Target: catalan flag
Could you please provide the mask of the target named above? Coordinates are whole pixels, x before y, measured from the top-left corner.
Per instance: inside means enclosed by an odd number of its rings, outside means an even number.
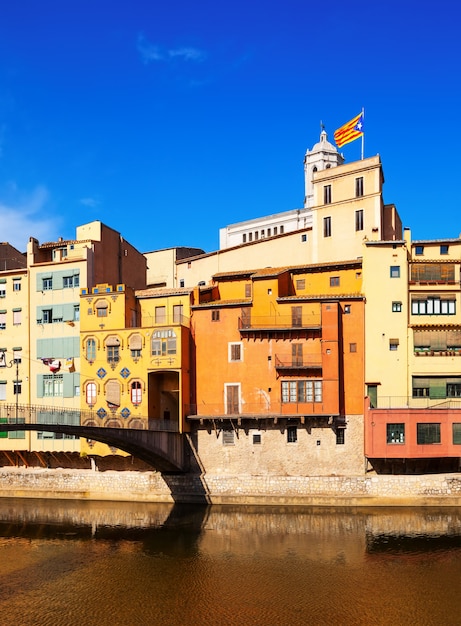
[[[363,116],[363,110],[362,112],[344,125],[338,129],[334,133],[334,138],[336,145],[340,148],[344,145],[354,140],[363,135],[364,131]]]

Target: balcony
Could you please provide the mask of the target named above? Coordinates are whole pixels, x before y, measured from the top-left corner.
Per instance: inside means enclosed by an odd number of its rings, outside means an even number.
[[[222,403],[210,404],[190,405],[184,409],[188,420],[198,421],[209,420],[234,420],[239,423],[244,420],[253,420],[255,421],[265,419],[273,421],[275,424],[280,419],[289,419],[298,418],[303,424],[306,419],[315,418],[321,418],[327,420],[340,414],[328,412],[326,407],[323,402],[276,402],[274,403],[260,403],[250,404],[246,403],[241,406],[228,406]]]
[[[291,354],[283,355],[275,354],[275,366],[276,370],[322,370],[322,361],[320,356],[304,355],[306,356],[296,357]]]
[[[142,320],[141,327],[144,328],[162,327],[173,326],[183,326],[189,329],[190,325],[190,318],[186,316],[182,315],[175,315],[177,314],[169,315],[168,314],[163,316],[145,315],[142,316]]]
[[[436,410],[439,409],[443,410],[450,409],[461,410],[461,397],[437,398],[431,398],[428,396],[421,397],[403,396],[379,396],[376,403],[369,408],[373,409],[432,409]]]
[[[243,317],[239,318],[239,329],[241,333],[252,332],[269,332],[273,331],[280,332],[290,332],[302,330],[308,330],[317,331],[321,330],[321,312],[316,312],[306,313],[299,317],[290,315],[279,315]]]

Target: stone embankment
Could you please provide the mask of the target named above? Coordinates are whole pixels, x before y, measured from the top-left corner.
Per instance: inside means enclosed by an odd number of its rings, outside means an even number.
[[[360,476],[331,476],[327,477],[228,475],[163,475],[154,471],[105,471],[23,468],[0,468],[0,497],[43,498],[145,502],[200,502],[214,504],[262,504],[321,506],[461,506],[461,474],[413,475],[398,476],[369,474]]]

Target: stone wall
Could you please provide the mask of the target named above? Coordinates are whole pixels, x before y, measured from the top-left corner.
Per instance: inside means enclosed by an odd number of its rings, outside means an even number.
[[[333,477],[319,476],[308,477],[235,475],[177,475],[163,476],[156,472],[100,472],[88,470],[59,470],[12,468],[2,468],[0,472],[0,497],[46,498],[143,502],[200,502],[214,504],[272,504],[328,506],[461,506],[461,474],[446,474],[415,476],[370,475]]]

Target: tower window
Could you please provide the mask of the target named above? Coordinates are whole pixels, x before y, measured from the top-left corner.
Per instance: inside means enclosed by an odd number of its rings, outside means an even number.
[[[331,199],[331,185],[325,185],[324,188],[324,204],[330,204],[332,200]]]
[[[363,177],[360,177],[355,179],[355,193],[356,197],[362,197],[363,195]]]

